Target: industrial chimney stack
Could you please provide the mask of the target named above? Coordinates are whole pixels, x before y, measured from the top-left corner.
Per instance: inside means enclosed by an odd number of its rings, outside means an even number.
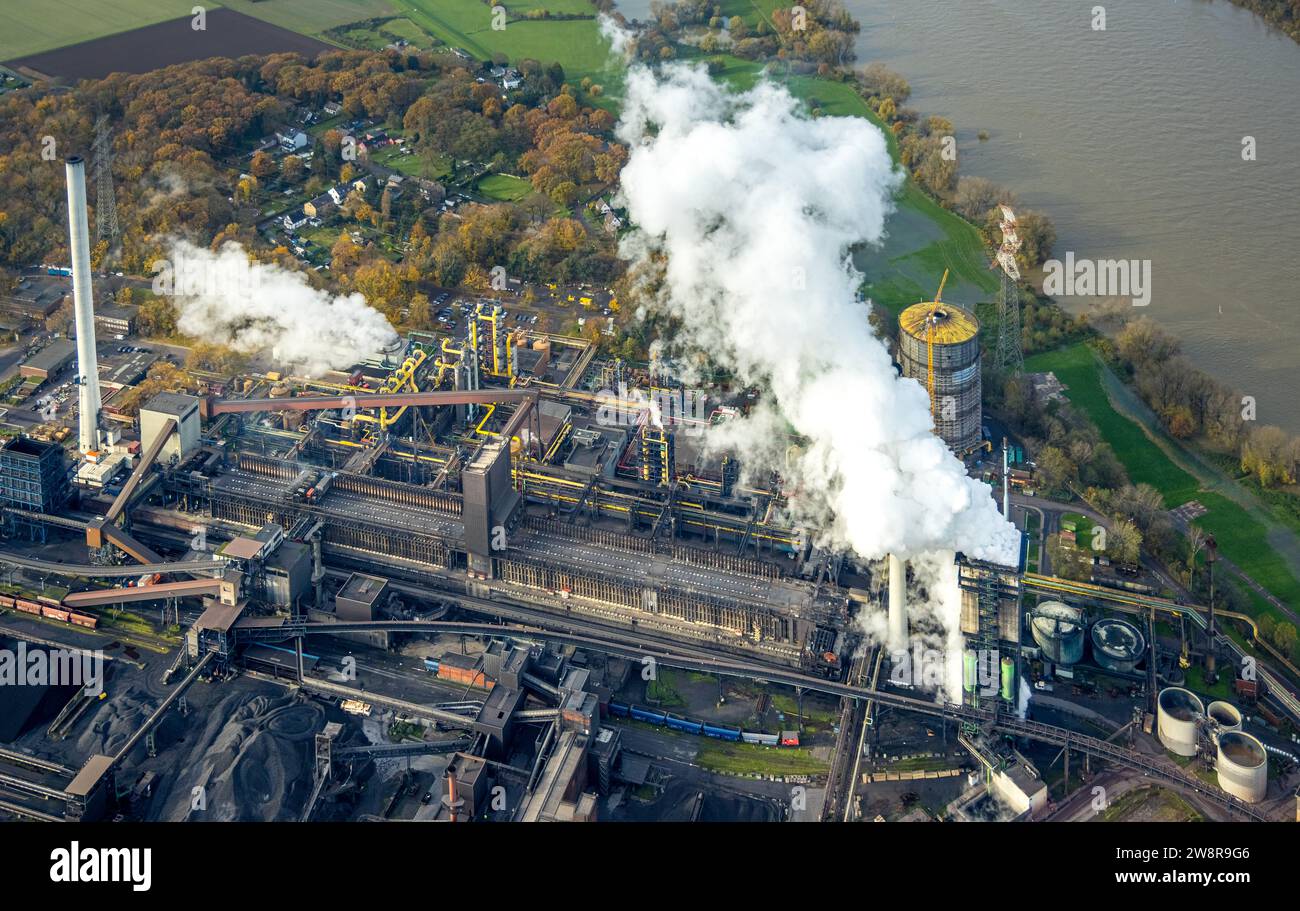
[[[79,393],[79,450],[84,453],[98,448],[101,401],[99,386],[90,262],[84,162],[80,156],[72,156],[65,161],[69,217],[69,246],[73,281]]]
[[[907,651],[909,627],[906,599],[906,565],[901,559],[892,554],[888,558],[889,573],[888,588],[888,646],[892,652]]]

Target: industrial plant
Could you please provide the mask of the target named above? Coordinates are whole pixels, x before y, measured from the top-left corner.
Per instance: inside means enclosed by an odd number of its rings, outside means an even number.
[[[1010,561],[890,553],[866,560],[794,520],[798,479],[750,469],[747,450],[707,445],[710,435],[748,413],[762,389],[688,389],[660,365],[632,366],[585,339],[513,324],[500,298],[466,302],[460,332],[405,334],[368,360],[319,376],[259,368],[150,396],[125,428],[101,397],[82,163],[66,161],[76,332],[77,464],[58,443],[21,435],[0,447],[5,569],[0,636],[38,648],[104,651],[104,677],[72,687],[51,685],[9,709],[0,741],[0,815],[32,819],[550,821],[621,819],[1074,819],[1074,791],[1105,767],[1168,790],[1211,819],[1268,819],[1294,814],[1295,751],[1246,730],[1248,717],[1300,720],[1300,703],[1272,670],[1208,707],[1186,687],[1189,668],[1241,647],[1216,632],[1213,611],[1121,587],[1070,581],[1026,568],[1027,539]],[[901,377],[926,389],[937,436],[970,473],[993,469],[1001,511],[1010,518],[1010,442],[997,466],[981,406],[980,324],[972,311],[936,297],[901,311],[895,354]],[[657,761],[667,744],[698,758],[694,778]],[[791,799],[791,783],[817,792],[813,807]],[[255,806],[246,791],[252,775],[268,798]],[[1090,733],[1120,712],[1109,737]],[[1182,650],[1162,648],[1173,629]]]

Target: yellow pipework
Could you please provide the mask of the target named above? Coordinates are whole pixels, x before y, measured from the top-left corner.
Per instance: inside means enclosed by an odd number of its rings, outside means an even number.
[[[497,434],[483,430],[484,425],[490,419],[496,408],[496,404],[488,404],[486,413],[475,428],[475,434],[485,436],[497,436]]]

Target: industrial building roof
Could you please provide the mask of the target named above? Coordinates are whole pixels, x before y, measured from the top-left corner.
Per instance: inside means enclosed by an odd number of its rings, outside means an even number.
[[[101,362],[101,383],[107,385],[127,386],[135,384],[145,377],[150,367],[159,360],[159,356],[151,352],[141,352],[130,355],[115,363],[111,362],[107,363]]]
[[[241,536],[233,539],[221,548],[220,553],[225,556],[243,560],[251,560],[260,555],[264,544],[251,537]]]
[[[75,345],[72,341],[65,339],[59,339],[52,342],[40,351],[25,361],[22,366],[28,368],[43,371],[48,374],[57,371],[75,356]]]
[[[225,632],[238,620],[244,609],[244,604],[229,605],[223,604],[218,601],[211,601],[195,624],[198,629]]]
[[[365,604],[372,604],[379,597],[387,582],[382,578],[361,573],[353,573],[348,579],[344,586],[338,593],[337,597]]]
[[[113,757],[101,754],[95,754],[88,758],[66,789],[66,793],[74,796],[85,797],[93,790],[113,762]]]
[[[187,414],[191,408],[197,407],[199,401],[197,397],[180,393],[164,392],[154,396],[141,410],[179,418]]]
[[[978,334],[979,324],[974,314],[964,308],[948,303],[925,302],[916,304],[903,311],[899,318],[900,329],[913,337],[925,341],[928,337],[928,321],[933,311],[934,317],[934,343],[948,345],[966,342]]]

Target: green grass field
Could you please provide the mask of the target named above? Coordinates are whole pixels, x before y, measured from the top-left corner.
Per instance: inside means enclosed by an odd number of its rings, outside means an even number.
[[[55,15],[48,0],[6,0],[0,7],[0,60],[10,60],[63,47],[188,15],[195,4],[190,0],[61,0]]]
[[[433,157],[420,153],[404,154],[399,146],[393,145],[372,154],[370,160],[375,163],[395,170],[406,176],[417,177],[430,180],[442,180],[451,174],[450,162],[441,157]]]
[[[326,30],[354,22],[381,17],[398,15],[398,11],[390,0],[220,0],[219,4],[209,3],[204,5],[220,5],[289,30],[316,37]],[[186,14],[193,3],[186,3]]]
[[[595,82],[607,84],[616,77],[607,42],[601,37],[595,19],[561,20],[509,21],[502,30],[493,30],[491,7],[476,0],[390,0],[402,13],[428,32],[452,47],[462,49],[480,59],[490,59],[495,52],[505,54],[512,63],[524,58],[534,58],[545,64],[557,62],[563,66],[570,81],[576,83],[584,77],[591,77]],[[563,0],[554,7],[557,11],[595,13],[595,9],[583,0]],[[529,5],[519,4],[517,12],[523,13],[526,8],[551,8],[552,4],[540,3]]]
[[[770,747],[745,743],[719,743],[707,740],[702,742],[695,761],[699,767],[720,773],[738,775],[761,774],[784,775],[812,775],[825,774],[829,766],[828,762],[815,757],[808,748]]]
[[[530,195],[534,192],[531,184],[528,180],[503,174],[491,174],[479,180],[477,186],[478,191],[484,195],[497,200],[507,202],[516,202]]]
[[[1163,494],[1168,509],[1196,499],[1209,510],[1195,524],[1215,534],[1222,553],[1286,604],[1300,603],[1300,583],[1269,541],[1267,530],[1249,511],[1220,493],[1202,489],[1197,479],[1178,465],[1136,422],[1117,411],[1104,390],[1101,379],[1102,365],[1083,342],[1027,359],[1027,372],[1053,371],[1067,387],[1066,397],[1092,420],[1126,469],[1132,482],[1150,484]],[[1260,599],[1252,598],[1256,614],[1274,611]]]
[[[358,25],[339,29],[330,33],[331,37],[337,36],[341,42],[351,46],[372,50],[381,50],[389,44],[403,39],[415,48],[430,49],[440,45],[439,41],[431,36],[409,19],[403,17],[388,20],[376,27]]]

